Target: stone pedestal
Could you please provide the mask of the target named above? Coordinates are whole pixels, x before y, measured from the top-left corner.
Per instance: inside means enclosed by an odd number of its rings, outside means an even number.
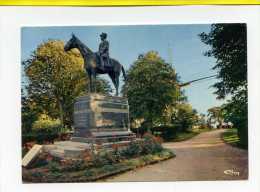
[[[98,94],[91,94],[77,98],[74,107],[74,134],[71,141],[84,142],[102,142],[100,143],[128,140],[135,138],[135,135],[130,131],[129,122],[129,107],[128,102],[126,98],[111,96],[106,96]]]
[[[91,150],[93,146],[96,148],[100,148],[102,145],[101,149],[106,148],[111,149],[112,145],[116,143],[118,147],[126,147],[132,140],[136,139],[135,134],[130,131],[129,122],[129,109],[128,102],[126,98],[110,96],[105,96],[98,94],[92,94],[77,98],[74,107],[74,127],[75,131],[70,141],[60,141],[50,145],[43,145],[43,151],[48,153],[58,158],[67,159],[79,159],[83,158],[85,152]]]

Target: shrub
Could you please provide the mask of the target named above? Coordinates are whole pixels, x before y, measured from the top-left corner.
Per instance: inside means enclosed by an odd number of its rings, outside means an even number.
[[[42,178],[43,177],[43,173],[35,171],[36,172],[32,172],[31,175],[33,177],[38,178]]]
[[[148,133],[144,135],[143,148],[143,154],[153,154],[159,152],[163,150],[163,148],[161,144],[162,140],[160,138],[156,137],[151,134]]]
[[[145,125],[141,126],[137,128],[131,128],[132,133],[133,132],[139,136],[141,136],[142,137],[148,130],[147,126],[143,126]]]
[[[115,166],[110,164],[111,165],[104,165],[102,168],[104,172],[110,172],[115,170]]]
[[[104,157],[106,155],[101,155],[101,153],[96,153],[98,154],[93,154],[92,163],[93,166],[96,167],[100,167],[102,166],[110,163],[109,160]]]
[[[98,150],[96,153],[94,147],[92,150],[85,152],[83,159],[77,160],[66,160],[56,159],[52,156],[47,153],[40,155],[33,167],[39,167],[47,165],[46,167],[51,173],[55,173],[70,172],[102,167],[106,171],[111,171],[115,169],[115,166],[110,166],[116,164],[126,159],[135,158],[143,155],[154,154],[162,151],[162,147],[161,144],[162,140],[161,139],[150,134],[145,134],[143,139],[137,140],[130,142],[128,146],[124,148],[118,148],[118,146],[113,146],[112,151],[107,151],[106,149],[102,150]],[[92,172],[86,172],[85,175],[92,175]],[[149,157],[143,160],[145,161],[149,161]]]
[[[62,171],[79,171],[87,167],[87,164],[85,164],[84,160],[68,160],[65,162],[63,162],[62,169]]]
[[[30,167],[33,168],[40,167],[44,166],[48,164],[48,158],[46,157],[49,155],[45,153],[41,153]]]
[[[72,132],[69,132],[68,128],[62,128],[59,120],[53,120],[42,118],[41,119],[37,121],[34,123],[34,127],[31,132],[22,134],[22,145],[26,145],[29,142],[35,142],[39,144],[53,143],[55,139],[56,140],[69,140],[69,139],[71,136]]]
[[[161,138],[153,136],[152,134],[146,133],[143,138],[143,140],[132,142],[131,142],[127,148],[121,151],[121,156],[128,158],[131,158],[136,157],[142,155],[153,154],[159,152],[163,150],[163,148],[161,144],[162,140]]]
[[[29,142],[35,142],[40,144],[48,142],[52,143],[54,140],[58,138],[59,134],[57,132],[49,133],[45,132],[47,133],[41,132],[34,132],[27,134],[23,134],[22,137],[22,144],[24,145]]]
[[[118,151],[117,153],[114,149],[112,152],[106,152],[103,156],[103,157],[106,161],[107,164],[111,164],[119,162],[121,157],[118,153]]]
[[[154,127],[151,128],[151,131],[153,135],[157,135],[164,139],[162,140],[168,141],[174,139],[176,137],[178,130],[180,130],[181,125],[176,123],[173,125],[166,125]],[[148,132],[148,128],[146,126],[142,126],[138,128],[131,129],[131,131],[142,137]]]
[[[153,133],[158,132],[162,133],[160,135],[163,139],[163,140],[167,141],[171,140],[175,138],[177,134],[178,127],[177,126],[179,125],[176,125],[172,126],[163,126],[153,127],[152,130]]]
[[[70,168],[71,170],[78,171],[85,167],[84,162],[84,160],[76,160],[76,162],[75,160]]]
[[[142,152],[143,148],[142,150],[142,146],[141,142],[136,142],[132,141],[127,148],[121,151],[121,155],[124,157],[129,158],[131,158],[139,156]]]
[[[51,177],[58,178],[63,176],[63,173],[59,172],[50,172],[48,175]]]
[[[30,133],[23,133],[22,138],[22,144],[24,145],[28,142],[36,142],[40,144],[48,142],[53,142],[55,138],[56,139],[59,138],[61,129],[61,125],[60,120],[51,118],[47,115],[43,114],[38,118],[38,120],[33,123],[32,130]],[[62,134],[62,138],[65,138],[64,134],[63,136]]]
[[[51,161],[50,163],[49,161],[48,168],[51,172],[59,172],[60,171],[60,167],[59,163],[55,161]]]
[[[146,163],[150,162],[153,158],[152,155],[146,155],[142,157],[142,160]]]
[[[95,176],[96,174],[96,172],[90,169],[89,169],[85,171],[84,174],[87,178],[88,177]]]
[[[112,146],[113,151],[112,152],[112,153],[114,157],[116,162],[120,162],[123,158],[121,154],[121,150],[120,152],[118,145],[116,144]]]
[[[22,136],[22,145],[26,147],[27,144],[31,142],[41,144],[47,144],[55,142],[53,141],[56,140],[63,140],[61,141],[67,140],[71,137],[71,133],[67,132],[68,133],[60,133],[55,131],[57,130],[53,130],[53,132],[51,132],[40,130],[42,131],[35,131],[30,133],[24,134]]]
[[[42,114],[37,121],[34,122],[32,126],[32,130],[36,132],[40,132],[47,133],[58,132],[58,131],[61,127],[61,123],[59,119],[53,119],[48,116],[49,115],[43,114]]]

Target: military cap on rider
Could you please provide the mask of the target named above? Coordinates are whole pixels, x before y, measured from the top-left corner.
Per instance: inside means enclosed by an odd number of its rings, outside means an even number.
[[[101,37],[107,38],[107,34],[103,32],[100,34],[100,38]]]

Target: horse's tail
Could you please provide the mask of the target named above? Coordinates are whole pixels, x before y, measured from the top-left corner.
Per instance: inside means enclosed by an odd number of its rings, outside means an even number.
[[[125,80],[127,80],[126,73],[124,67],[123,66],[121,67],[124,79]]]

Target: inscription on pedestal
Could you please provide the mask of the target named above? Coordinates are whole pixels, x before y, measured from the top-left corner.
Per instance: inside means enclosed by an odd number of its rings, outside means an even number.
[[[102,108],[118,109],[126,109],[127,110],[128,109],[128,105],[124,104],[116,103],[101,103],[100,106]]]
[[[77,127],[88,127],[90,124],[90,114],[88,113],[81,113],[77,112],[79,113],[74,113],[74,119],[75,123],[74,126]]]
[[[78,136],[82,136],[89,132],[94,131],[124,131],[128,130],[129,126],[129,109],[127,99],[119,97],[104,96],[97,94],[90,94],[90,95],[78,98],[74,105],[74,122],[75,132]]]
[[[127,129],[128,127],[128,113],[122,113],[108,112],[104,112],[103,111],[102,116],[104,123],[102,127],[103,129],[104,127],[111,128],[118,128]],[[106,122],[110,122],[111,123],[106,123]]]

